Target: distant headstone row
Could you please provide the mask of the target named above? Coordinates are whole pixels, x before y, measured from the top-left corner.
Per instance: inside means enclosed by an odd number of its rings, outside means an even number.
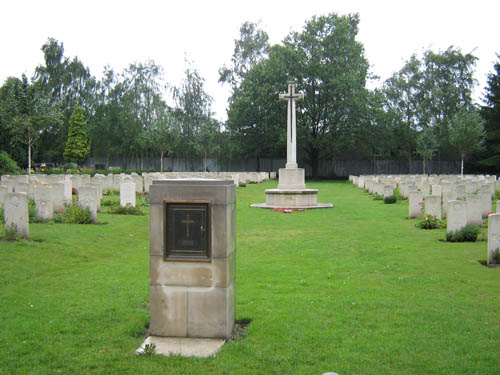
[[[399,194],[408,199],[409,205],[408,218],[417,218],[425,214],[434,216],[440,219],[447,218],[447,232],[456,232],[468,225],[476,225],[481,226],[485,217],[489,217],[488,234],[488,264],[492,263],[496,252],[500,251],[500,214],[492,214],[492,200],[496,195],[496,190],[500,188],[497,176],[483,175],[467,175],[463,177],[454,175],[425,176],[421,175],[363,175],[361,176],[350,176],[349,180],[356,186],[367,191],[371,194],[376,194],[385,196],[393,194],[395,189],[399,187]],[[496,205],[498,213],[500,207],[500,200]]]
[[[97,174],[93,176],[87,175],[66,175],[62,174],[46,175],[42,174],[1,176],[0,185],[0,207],[4,207],[5,226],[7,230],[14,231],[17,237],[29,237],[29,226],[28,199],[34,199],[36,216],[44,220],[52,220],[55,211],[64,211],[64,205],[71,205],[73,189],[78,193],[78,204],[84,208],[89,209],[93,221],[97,222],[97,213],[100,209],[103,192],[110,190],[120,190],[120,205],[125,206],[129,205],[135,207],[136,193],[148,193],[153,180],[192,178],[215,178],[232,180],[236,186],[251,183],[258,183],[271,178],[276,178],[276,174],[272,172],[241,172],[237,173],[223,172],[194,173],[186,172],[167,172],[165,173],[143,173],[141,176],[135,173],[130,174]]]

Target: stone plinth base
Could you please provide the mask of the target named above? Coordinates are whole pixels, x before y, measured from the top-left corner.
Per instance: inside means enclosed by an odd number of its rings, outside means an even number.
[[[306,189],[305,180],[305,170],[302,168],[280,168],[279,171],[279,178],[278,189],[285,190],[292,190]]]
[[[303,209],[326,208],[330,208],[334,206],[331,204],[318,203],[317,200],[318,189],[281,189],[268,189],[265,191],[266,197],[266,203],[252,204],[251,207],[274,209],[276,208],[283,209]]]
[[[167,356],[176,355],[187,357],[207,357],[214,356],[226,341],[222,339],[211,339],[189,338],[163,337],[153,336],[149,336],[143,343],[140,348],[135,352],[138,354],[144,354],[144,349],[146,345],[155,345],[155,349],[154,354],[158,354]]]

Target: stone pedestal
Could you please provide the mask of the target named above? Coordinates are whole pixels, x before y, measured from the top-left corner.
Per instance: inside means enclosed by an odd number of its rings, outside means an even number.
[[[236,224],[235,209],[235,185],[230,180],[190,179],[176,179],[174,180],[154,180],[149,189],[150,193],[150,307],[151,321],[149,329],[151,336],[176,337],[215,338],[227,339],[231,337],[235,321],[235,274],[236,270],[235,229]]]
[[[281,168],[279,171],[279,180],[278,189],[283,190],[291,190],[304,189],[306,188],[305,181],[305,170],[302,168],[293,168],[289,169],[285,168]]]

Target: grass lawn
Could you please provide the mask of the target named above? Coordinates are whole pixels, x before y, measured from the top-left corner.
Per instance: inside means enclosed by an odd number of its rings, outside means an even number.
[[[487,257],[487,243],[444,243],[445,229],[424,230],[415,228],[416,220],[407,220],[408,202],[386,205],[346,182],[309,182],[307,187],[320,189],[318,202],[334,203],[334,208],[285,214],[248,206],[265,200],[264,189],[277,186],[276,180],[237,189],[237,319],[251,319],[247,336],[241,341],[227,343],[214,358],[204,359],[135,355],[149,321],[148,208],[143,206],[144,216],[99,214],[98,221],[103,225],[30,224],[31,241],[0,242],[0,374],[316,374],[331,371],[342,375],[419,374],[500,374],[500,269],[489,269],[478,263]],[[0,223],[0,237],[5,234]]]

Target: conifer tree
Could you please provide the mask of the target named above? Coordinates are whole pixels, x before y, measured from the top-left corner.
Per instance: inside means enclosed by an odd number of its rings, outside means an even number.
[[[64,154],[64,158],[68,161],[76,163],[83,163],[90,154],[90,146],[86,128],[85,117],[82,109],[80,106],[76,106],[70,119],[70,124],[68,134],[68,138]]]

